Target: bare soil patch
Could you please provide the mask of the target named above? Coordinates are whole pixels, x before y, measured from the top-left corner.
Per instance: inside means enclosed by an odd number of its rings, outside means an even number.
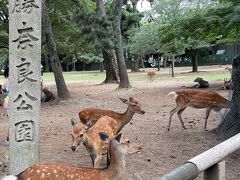
[[[119,112],[124,112],[127,107],[119,99],[119,97],[126,98],[133,97],[141,103],[143,109],[147,112],[143,115],[135,114],[132,121],[123,128],[123,134],[133,142],[141,144],[143,149],[141,154],[134,155],[127,157],[127,171],[129,179],[137,179],[150,180],[162,175],[177,167],[193,157],[221,142],[215,134],[210,131],[219,124],[220,117],[212,111],[208,121],[208,131],[203,131],[205,110],[187,108],[183,114],[184,123],[189,129],[183,130],[176,114],[174,115],[170,132],[167,131],[167,127],[169,115],[169,111],[175,107],[175,102],[172,98],[167,96],[168,92],[179,90],[184,85],[186,86],[190,83],[171,81],[156,81],[149,83],[146,78],[146,82],[136,82],[132,83],[133,88],[126,90],[116,90],[117,84],[98,85],[94,83],[79,82],[75,83],[68,83],[68,87],[72,95],[72,99],[67,101],[60,101],[56,100],[42,105],[40,133],[41,131],[41,162],[52,163],[50,162],[63,163],[76,166],[91,166],[91,160],[83,146],[76,152],[72,152],[70,148],[71,144],[71,136],[70,138],[71,126],[70,119],[74,118],[78,119],[78,112],[87,107],[95,107],[113,110]],[[7,133],[8,121],[4,109],[0,106],[0,177],[8,173],[8,146],[4,146],[3,142]],[[226,180],[237,180],[240,176],[240,151],[237,151],[226,158]],[[215,89],[222,83],[217,82],[211,85],[210,90],[216,91],[227,98],[229,92]],[[56,93],[55,85],[47,84],[50,90]],[[107,165],[104,159],[102,166]],[[201,179],[201,176],[196,179]]]

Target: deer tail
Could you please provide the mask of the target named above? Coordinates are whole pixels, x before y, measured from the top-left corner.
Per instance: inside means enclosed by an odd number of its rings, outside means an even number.
[[[18,177],[13,175],[8,175],[10,176],[5,176],[0,180],[18,180]]]
[[[177,93],[173,91],[167,94],[169,95],[167,96],[174,95],[174,99],[178,98],[177,97]]]

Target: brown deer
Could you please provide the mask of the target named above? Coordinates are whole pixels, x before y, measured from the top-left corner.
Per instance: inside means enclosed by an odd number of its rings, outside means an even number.
[[[99,169],[83,167],[76,167],[63,164],[56,163],[48,164],[44,164],[38,163],[30,167],[18,175],[17,175],[16,179],[27,180],[31,179],[35,180],[40,179],[49,180],[70,179],[93,180],[123,180],[127,178],[124,175],[126,174],[125,167],[126,161],[125,159],[127,154],[131,154],[135,153],[140,152],[139,147],[135,147],[128,143],[120,143],[121,138],[121,134],[111,138],[106,134],[100,131],[99,135],[104,143],[108,144],[109,148],[111,161],[109,166],[105,168]]]
[[[154,81],[154,76],[155,78],[156,72],[154,71],[148,71],[147,74],[148,78],[150,82]]]
[[[120,99],[123,103],[128,104],[128,106],[127,110],[123,113],[119,113],[109,110],[100,109],[94,108],[87,108],[79,112],[79,117],[82,123],[87,125],[90,126],[94,125],[101,117],[106,115],[107,116],[111,117],[116,120],[117,124],[117,133],[119,133],[123,127],[125,125],[130,122],[132,118],[135,113],[143,114],[146,112],[141,109],[141,106],[138,101],[134,100],[131,96],[128,100],[121,98]]]
[[[226,99],[217,93],[209,91],[203,90],[199,90],[185,89],[187,90],[182,90],[175,92],[171,92],[167,95],[174,95],[176,102],[176,107],[170,111],[170,115],[169,119],[168,130],[169,132],[173,114],[177,112],[177,114],[181,123],[183,128],[186,129],[186,128],[181,117],[182,112],[189,106],[189,107],[198,108],[206,108],[206,113],[204,129],[206,129],[207,124],[207,120],[209,116],[210,110],[219,111],[223,108],[228,108],[229,104],[230,101]]]
[[[198,84],[192,87],[195,88],[208,88],[209,86],[209,85],[208,81],[206,81],[199,77],[197,77],[194,81],[194,82],[198,82]]]
[[[225,90],[226,89],[227,90],[232,89],[232,83],[231,79],[229,80],[226,79],[228,78],[224,78],[224,81],[223,86],[219,87],[218,90]]]
[[[85,125],[81,123],[77,123],[76,120],[72,119],[71,123],[73,127],[71,135],[72,137],[73,142],[71,148],[74,151],[76,151],[77,147],[82,144],[85,146],[91,158],[93,166],[97,168],[99,167],[102,159],[102,156],[107,149],[107,147],[105,143],[101,141],[100,137],[98,136],[99,132],[105,131],[104,132],[111,138],[117,134],[117,125],[116,121],[112,118],[107,116],[103,116],[91,127],[89,128]],[[137,145],[135,144],[135,146],[139,146]]]

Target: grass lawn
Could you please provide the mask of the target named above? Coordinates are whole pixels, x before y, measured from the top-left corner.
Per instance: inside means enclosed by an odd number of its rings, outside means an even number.
[[[224,67],[212,66],[199,66],[199,72],[197,73],[192,73],[190,72],[192,67],[175,67],[175,69],[176,77],[175,75],[174,80],[179,81],[192,81],[197,77],[201,77],[206,80],[211,81],[223,81],[224,78],[230,78],[230,73],[227,71],[223,71]],[[92,82],[96,81],[101,82],[105,79],[105,72],[93,71],[75,71],[73,72],[65,72],[63,73],[65,81],[69,82],[72,81],[87,81]],[[130,81],[147,81],[147,79],[146,72],[151,69],[142,69],[143,71],[142,72],[132,73],[129,70],[129,75]],[[158,71],[155,80],[160,81],[164,80],[165,81],[169,80],[169,79],[173,80],[173,79],[172,77],[169,77],[169,68],[165,68],[164,70],[162,67],[159,73]],[[43,78],[44,82],[54,82],[54,77],[53,73],[44,73]],[[0,76],[0,80],[2,83],[3,77],[4,76]],[[215,69],[214,73],[210,70]],[[151,70],[157,70],[152,68]]]

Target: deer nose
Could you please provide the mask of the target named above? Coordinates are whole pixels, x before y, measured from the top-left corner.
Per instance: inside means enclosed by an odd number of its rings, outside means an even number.
[[[71,146],[72,151],[76,151],[76,146]]]
[[[145,111],[141,111],[140,114],[145,114]]]

